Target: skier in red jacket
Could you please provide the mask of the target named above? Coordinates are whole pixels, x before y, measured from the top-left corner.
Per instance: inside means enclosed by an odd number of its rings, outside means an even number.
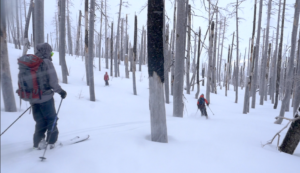
[[[208,117],[205,104],[205,102],[207,106],[209,106],[209,102],[204,98],[204,94],[201,94],[200,98],[198,100],[197,105],[201,112],[202,117],[203,115],[206,116],[207,119]]]
[[[106,85],[108,86],[109,85],[108,81],[109,79],[109,75],[108,77],[107,71],[104,76],[105,84]]]

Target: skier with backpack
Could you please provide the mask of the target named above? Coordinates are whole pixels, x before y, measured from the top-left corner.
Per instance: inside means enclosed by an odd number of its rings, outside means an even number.
[[[60,95],[63,100],[67,95],[66,91],[64,91],[58,83],[58,78],[54,67],[52,61],[51,63],[53,54],[51,46],[47,43],[39,43],[36,48],[37,52],[33,55],[25,55],[19,58],[18,61],[19,66],[18,83],[19,88],[18,88],[17,92],[21,99],[30,102],[32,109],[34,119],[36,123],[35,127],[35,131],[33,137],[33,144],[34,149],[45,149],[48,143],[50,145],[50,149],[54,148],[58,137],[59,132],[57,126],[57,120],[58,120],[55,108],[54,99],[53,100],[54,91]],[[45,134],[47,131],[47,138],[45,141]]]
[[[206,109],[205,102],[207,106],[209,106],[209,102],[204,98],[204,94],[201,94],[201,95],[197,102],[198,110],[199,108],[201,112],[201,116],[206,116],[207,119],[208,117],[208,115]]]

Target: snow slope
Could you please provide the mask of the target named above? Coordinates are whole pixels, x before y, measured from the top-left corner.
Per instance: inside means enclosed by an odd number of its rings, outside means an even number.
[[[59,130],[59,141],[67,140],[76,136],[90,134],[90,139],[84,142],[73,145],[58,147],[47,151],[45,161],[41,162],[39,158],[44,152],[31,149],[35,123],[31,114],[27,113],[1,137],[1,173],[63,173],[70,172],[74,173],[89,172],[118,173],[180,173],[184,172],[193,173],[203,172],[210,173],[220,172],[225,173],[280,173],[284,172],[299,173],[298,165],[300,161],[300,147],[297,148],[294,155],[283,154],[276,150],[276,142],[262,149],[261,144],[266,142],[288,122],[284,121],[282,125],[274,125],[274,117],[279,114],[279,109],[274,110],[269,100],[264,106],[257,105],[255,109],[251,109],[249,115],[242,114],[244,90],[239,91],[239,104],[234,104],[234,94],[231,87],[227,97],[225,97],[225,90],[218,89],[218,94],[211,94],[212,102],[210,106],[215,115],[208,110],[209,119],[202,118],[196,107],[195,90],[189,95],[185,94],[185,118],[172,118],[172,103],[166,105],[167,122],[169,143],[165,144],[150,142],[150,124],[148,74],[146,66],[142,66],[143,72],[137,72],[137,96],[133,96],[132,79],[125,79],[124,65],[121,65],[121,78],[111,78],[109,87],[104,86],[103,75],[107,71],[102,60],[102,71],[98,72],[98,58],[95,59],[95,78],[96,102],[89,101],[89,89],[86,85],[84,63],[81,58],[66,56],[67,63],[70,74],[68,78],[69,84],[60,84],[68,93],[67,98],[63,101],[59,116],[58,126]],[[1,133],[30,105],[22,101],[22,107],[15,113],[4,112],[4,106],[1,107]],[[14,49],[13,45],[9,44],[9,54],[14,90],[17,86],[17,66],[16,59],[21,55],[21,51]],[[53,62],[61,80],[61,69],[58,62],[58,54],[56,51]],[[60,101],[60,96],[55,94],[56,110]],[[286,117],[292,117],[291,112],[287,112]],[[205,88],[201,86],[201,93],[205,93]],[[282,134],[281,141],[285,135],[286,129]],[[15,95],[16,100],[19,105],[19,98]]]

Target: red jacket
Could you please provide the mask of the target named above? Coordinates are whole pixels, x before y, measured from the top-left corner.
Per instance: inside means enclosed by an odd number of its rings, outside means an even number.
[[[104,79],[105,81],[109,80],[109,75],[108,77],[107,71],[105,75],[104,74]]]
[[[207,105],[209,104],[207,100],[205,99],[203,95],[201,95],[200,98],[204,98],[204,102],[205,101]],[[199,105],[199,101],[197,101],[197,105]]]

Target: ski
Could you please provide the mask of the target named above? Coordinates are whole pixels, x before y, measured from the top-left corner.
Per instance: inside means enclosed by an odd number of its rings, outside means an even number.
[[[62,141],[58,142],[58,145],[61,146],[74,144],[82,142],[87,140],[87,138],[88,140],[90,136],[88,135],[84,136],[77,136],[71,139],[64,141]]]

